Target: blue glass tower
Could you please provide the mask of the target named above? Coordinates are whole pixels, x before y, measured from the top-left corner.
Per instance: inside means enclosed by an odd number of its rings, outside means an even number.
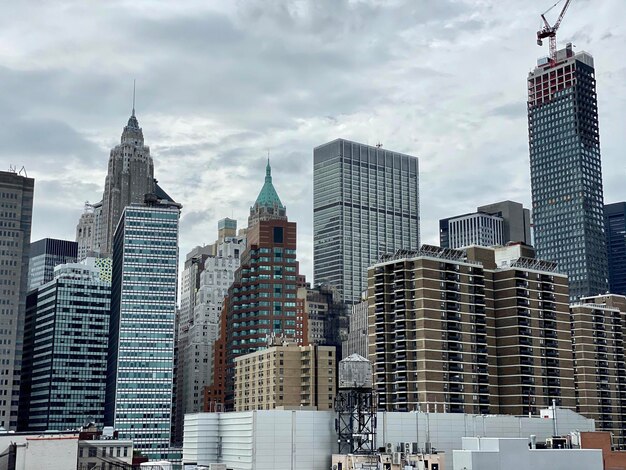
[[[603,193],[595,73],[593,57],[586,52],[574,53],[569,43],[566,48],[558,51],[555,62],[543,58],[528,78],[528,115],[534,237],[538,258],[558,262],[558,270],[569,275],[571,299],[604,293],[607,288],[607,265],[603,213]]]
[[[619,203],[607,204],[604,208],[605,228],[607,248],[609,288],[609,291],[614,294],[626,295],[626,202],[617,202]]]
[[[111,310],[105,413],[105,424],[113,426],[119,431],[120,438],[133,439],[135,448],[152,459],[163,459],[169,456],[171,433],[174,355],[174,339],[177,285],[179,220],[181,205],[152,195],[147,195],[145,205],[132,205],[125,208],[114,235]]]
[[[74,263],[59,265],[54,272],[54,279],[29,292],[27,300],[18,420],[18,430],[36,431],[77,429],[89,422],[102,426],[104,409],[110,306],[110,283],[100,277],[101,269],[92,265]]]

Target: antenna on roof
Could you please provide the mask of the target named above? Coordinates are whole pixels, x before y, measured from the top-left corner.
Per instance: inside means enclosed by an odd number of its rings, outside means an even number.
[[[135,116],[135,105],[136,87],[136,79],[134,79],[133,82],[133,92],[132,111],[132,116]]]

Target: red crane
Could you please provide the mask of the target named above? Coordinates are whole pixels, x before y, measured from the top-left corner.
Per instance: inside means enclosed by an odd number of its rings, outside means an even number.
[[[542,14],[541,17],[543,21],[543,28],[537,32],[537,45],[542,46],[544,38],[549,38],[550,52],[550,60],[555,63],[556,60],[556,33],[560,25],[565,13],[569,6],[571,0],[565,0],[565,4],[558,18],[552,27],[544,16],[564,0],[560,0]]]

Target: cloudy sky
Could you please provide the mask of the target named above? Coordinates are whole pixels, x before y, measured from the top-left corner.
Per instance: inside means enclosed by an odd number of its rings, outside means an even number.
[[[121,131],[130,114],[133,78],[137,80],[137,116],[154,159],[156,177],[169,194],[184,205],[181,227],[181,253],[215,239],[217,219],[233,215],[242,225],[262,184],[265,156],[270,149],[276,187],[299,231],[299,257],[309,280],[312,270],[312,147],[338,137],[374,144],[420,157],[422,241],[436,244],[438,218],[473,210],[479,205],[509,198],[530,205],[525,78],[539,56],[547,54],[547,45],[540,49],[534,41],[540,15],[556,0],[270,1],[54,1],[0,2],[0,167],[23,166],[36,181],[33,239],[52,237],[72,239],[84,202],[101,199],[110,148],[119,142]],[[568,41],[595,55],[599,102],[605,202],[626,201],[626,168],[624,164],[626,103],[626,64],[624,60],[626,2],[622,0],[573,0],[558,36],[560,45]]]

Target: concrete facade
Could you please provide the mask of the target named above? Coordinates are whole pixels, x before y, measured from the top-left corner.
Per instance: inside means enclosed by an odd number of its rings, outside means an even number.
[[[530,211],[526,209],[519,203],[511,201],[504,201],[478,207],[475,213],[465,214],[440,220],[440,247],[445,248],[461,248],[473,245],[486,246],[504,245],[510,242],[521,242],[531,246],[530,219]]]
[[[22,352],[22,341],[26,304],[34,184],[34,180],[15,173],[0,171],[0,247],[0,282],[2,286],[0,297],[0,342],[3,346],[0,350],[0,374],[3,378],[0,382],[0,427],[15,430],[17,425],[20,368]]]
[[[434,402],[442,403],[448,412],[525,414],[537,412],[537,407],[548,406],[555,400],[559,406],[575,407],[572,355],[567,296],[567,277],[554,272],[554,264],[525,257],[525,245],[499,248],[471,247],[465,251],[445,249],[424,245],[420,251],[391,254],[370,268],[368,283],[368,356],[374,367],[375,387],[379,394],[379,409],[390,411],[410,411]]]
[[[330,286],[322,285],[311,287],[307,284],[306,286],[298,287],[297,297],[303,301],[304,311],[308,321],[308,343],[327,346],[334,346],[340,353],[342,348],[342,342],[347,338],[349,318],[346,312],[347,308],[345,304],[340,301],[338,293],[336,289]]]
[[[579,302],[570,305],[576,386],[576,410],[587,417],[595,419],[597,429],[612,432],[616,442],[623,450],[626,445],[626,371],[623,336],[626,324],[626,296],[607,294],[594,297],[582,297]]]
[[[195,248],[187,256],[181,284],[181,303],[178,328],[176,386],[177,384],[177,408],[175,442],[181,442],[184,414],[203,411],[203,388],[213,385],[213,371],[214,345],[219,337],[221,316],[224,300],[230,286],[234,279],[234,273],[240,264],[240,257],[245,247],[246,241],[245,236],[236,236],[236,221],[231,219],[221,219],[218,224],[218,240],[213,244]]]
[[[337,451],[337,435],[334,429],[335,413],[330,411],[294,411],[280,410],[220,413],[198,413],[185,416],[185,435],[183,449],[183,464],[207,465],[211,463],[223,463],[235,470],[329,470],[331,462],[331,455]],[[554,434],[554,421],[549,419],[493,415],[474,415],[418,412],[414,413],[378,412],[377,447],[384,447],[386,443],[417,442],[420,449],[425,449],[427,440],[437,451],[451,456],[454,449],[462,449],[462,438],[467,437],[477,437],[527,438],[532,434],[536,435],[538,440],[545,440]],[[593,432],[595,423],[569,410],[557,409],[557,434],[564,435],[576,430]]]
[[[149,147],[144,144],[143,133],[135,116],[134,108],[132,114],[123,130],[120,144],[111,149],[108,165],[108,172],[106,177],[102,203],[102,219],[100,232],[99,249],[101,254],[108,257],[112,256],[114,234],[125,207],[135,203],[142,203],[146,194],[155,193],[154,167]]]
[[[241,411],[274,409],[278,407],[314,407],[319,410],[332,410],[337,386],[336,369],[336,348],[331,346],[299,346],[294,343],[285,343],[235,358],[235,411]]]
[[[352,354],[357,354],[363,357],[368,357],[368,303],[366,299],[351,306],[351,311],[349,319],[349,330],[347,340],[343,342],[342,355],[342,359],[344,359]]]

